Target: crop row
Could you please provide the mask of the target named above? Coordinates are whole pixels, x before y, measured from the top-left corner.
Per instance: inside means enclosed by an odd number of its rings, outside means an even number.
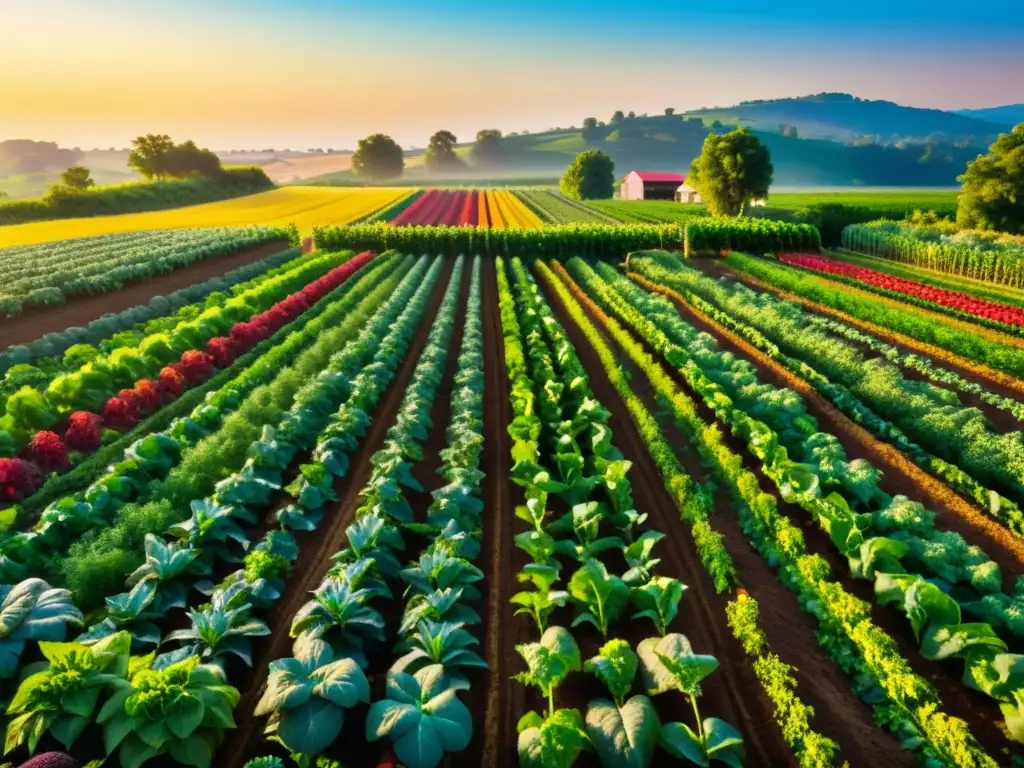
[[[289,268],[289,263],[299,255],[296,249],[285,249],[280,252],[193,285],[175,291],[165,296],[153,296],[148,303],[129,308],[115,314],[105,314],[83,327],[68,327],[64,331],[48,333],[29,343],[7,347],[0,355],[0,375],[4,376],[3,388],[10,387],[11,377],[7,376],[13,366],[34,365],[48,371],[73,345],[84,344],[98,346],[103,342],[110,344],[114,335],[126,332],[141,332],[149,323],[160,324],[176,313],[180,318],[192,313],[191,305],[198,305],[212,295],[227,292],[235,295],[246,287],[247,283],[262,276],[276,274]]]
[[[915,265],[941,272],[1016,287],[1024,287],[1024,247],[1018,242],[995,243],[963,235],[950,238],[933,231],[917,229],[899,222],[879,221],[866,224],[846,226],[842,231],[842,246],[853,251]]]
[[[289,239],[290,235],[286,230],[251,227],[198,230],[172,230],[96,237],[86,242],[73,240],[30,246],[22,246],[0,249],[0,269],[6,278],[0,293],[0,317],[18,315],[25,309],[36,306],[60,304],[73,295],[102,293],[120,288],[126,281],[164,274],[192,263],[249,248],[266,242]]]
[[[42,392],[26,385],[7,398],[5,415],[0,421],[0,454],[21,450],[24,459],[0,459],[0,498],[13,502],[33,492],[49,472],[66,470],[69,462],[68,450],[85,455],[99,448],[107,430],[124,431],[161,406],[180,397],[185,390],[212,377],[216,367],[228,367],[238,357],[285,326],[350,277],[370,259],[370,253],[349,259],[346,253],[304,262],[292,271],[261,282],[247,292],[201,314],[193,321],[183,321],[169,333],[156,333],[144,338],[137,347],[120,347],[107,355],[88,360],[75,372],[59,375]]]
[[[131,663],[131,683],[137,688],[147,680],[215,684],[223,699],[214,719],[187,716],[180,724],[167,717],[169,732],[111,722],[120,707],[135,716],[134,706],[120,697],[121,685],[111,679],[88,682],[95,691],[90,708],[67,704],[80,720],[73,731],[61,726],[61,713],[33,694],[35,686],[26,681],[11,705],[11,714],[47,719],[29,738],[30,751],[45,730],[67,748],[93,719],[104,727],[107,754],[119,748],[121,762],[126,768],[167,752],[180,764],[210,766],[224,729],[233,725],[231,711],[238,699],[237,691],[224,684],[231,656],[251,664],[251,639],[268,633],[270,629],[253,615],[278,599],[298,552],[290,530],[307,530],[316,523],[318,509],[329,497],[316,498],[300,485],[305,473],[287,489],[299,498],[301,507],[282,508],[275,516],[276,526],[250,549],[247,529],[258,528],[259,511],[268,507],[295,455],[310,450],[318,435],[337,427],[343,413],[370,411],[406,353],[408,341],[415,333],[439,270],[439,263],[428,274],[415,268],[374,315],[367,333],[352,342],[304,388],[276,431],[268,426],[248,448],[249,459],[241,470],[217,484],[211,497],[191,501],[191,517],[169,528],[167,544],[151,533],[146,536],[146,561],[131,575],[129,592],[108,599],[106,616],[70,647],[76,661],[87,665],[112,642],[126,643],[141,651],[157,643],[163,653]],[[209,594],[209,602],[188,612],[190,627],[169,633],[161,641],[159,628],[168,611],[184,607],[193,588]],[[242,562],[244,567],[214,585],[200,580],[220,563]],[[96,714],[97,699],[103,691],[111,697]],[[49,674],[62,671],[58,660],[54,660]],[[338,415],[330,412],[344,399]],[[207,670],[197,682],[195,670]]]
[[[857,693],[885,716],[881,722],[903,739],[906,748],[920,752],[923,758],[945,765],[995,766],[994,762],[978,746],[964,723],[943,713],[935,689],[912,671],[900,654],[895,641],[871,622],[869,605],[851,595],[829,578],[829,564],[819,556],[808,554],[802,533],[779,510],[775,498],[760,491],[756,477],[744,468],[742,460],[727,447],[718,428],[709,426],[699,415],[695,402],[680,390],[655,358],[648,354],[631,333],[596,307],[590,309],[656,389],[678,425],[693,441],[733,496],[734,505],[753,544],[774,568],[780,569],[782,582],[801,596],[801,604],[820,621],[819,643],[842,669],[855,678]],[[754,456],[773,445],[750,440],[749,449]]]
[[[513,596],[518,612],[532,616],[540,633],[539,641],[516,646],[527,668],[515,678],[525,685],[537,687],[548,701],[545,713],[527,712],[518,723],[520,765],[550,767],[571,764],[583,750],[595,750],[603,766],[650,765],[659,746],[668,755],[707,764],[712,758],[736,765],[742,753],[742,739],[732,726],[717,718],[700,718],[698,703],[702,681],[719,666],[714,656],[696,653],[685,635],[669,631],[685,588],[678,580],[655,574],[654,547],[664,534],[642,528],[647,516],[635,509],[627,475],[630,465],[613,446],[608,413],[592,396],[585,373],[563,331],[519,259],[511,261],[516,299],[512,300],[503,264],[499,264],[499,292],[514,418],[510,431],[514,441],[512,479],[524,488],[526,504],[517,507],[516,516],[533,526],[514,540],[533,560],[518,577],[535,588]],[[591,674],[608,689],[612,699],[591,699],[584,714],[574,709],[556,709],[554,696],[574,671]],[[589,625],[603,638],[598,654],[584,663],[575,637],[565,627],[551,623],[554,612],[571,603],[577,609],[572,628]],[[650,697],[676,690],[688,699],[695,719],[693,726],[680,722],[662,723]],[[634,647],[614,630],[633,605],[632,619],[650,621],[658,633]],[[564,561],[578,563],[564,590],[555,590]],[[630,696],[638,677],[645,693]]]
[[[413,768],[431,768],[439,764],[445,753],[463,750],[471,738],[471,715],[455,693],[469,687],[466,671],[486,665],[470,648],[478,642],[466,628],[479,621],[479,615],[464,603],[481,597],[473,584],[483,576],[468,560],[479,550],[478,458],[480,446],[460,453],[457,439],[447,450],[444,471],[456,478],[449,487],[436,493],[426,521],[418,520],[405,493],[425,490],[412,475],[411,466],[423,457],[423,446],[431,426],[429,414],[441,383],[456,318],[463,263],[459,257],[429,335],[385,441],[371,459],[372,473],[361,493],[362,503],[346,532],[348,544],[333,555],[334,564],[310,600],[295,614],[292,624],[293,656],[271,662],[266,690],[256,709],[256,715],[270,715],[266,733],[293,753],[309,759],[329,748],[342,731],[345,710],[372,699],[366,671],[379,660],[394,658],[386,649],[386,621],[376,605],[393,598],[392,585],[401,580],[408,585],[398,632],[397,658],[388,671],[385,697],[371,705],[364,732],[368,742],[388,736],[401,761]],[[479,423],[481,362],[480,337],[471,330],[463,339],[458,375],[471,396],[461,404],[470,410],[470,420]],[[424,523],[428,543],[404,570],[399,559],[414,523]],[[479,313],[478,264],[466,309]],[[333,696],[315,682],[330,678],[349,694]],[[465,425],[455,408],[450,429]],[[302,684],[311,695],[295,696]],[[332,441],[352,439],[349,434],[338,434]]]
[[[1001,489],[1020,503],[1024,498],[1024,436],[1021,432],[997,433],[979,410],[962,406],[954,393],[934,385],[906,379],[895,365],[882,358],[868,359],[855,344],[834,337],[807,313],[764,292],[757,293],[739,284],[714,280],[672,258],[642,259],[640,273],[659,281],[694,293],[737,320],[750,325],[786,352],[846,389],[834,392],[831,397],[841,409],[855,408],[858,400],[879,416],[890,421],[909,438],[966,471],[981,483]],[[888,436],[899,444],[901,435],[890,431]],[[905,443],[899,446],[914,455],[913,448]]]
[[[571,199],[556,192],[544,190],[517,190],[513,192],[518,199],[548,225],[554,224],[587,223],[616,223],[615,219],[592,209],[585,204]]]
[[[398,226],[420,225],[425,226],[471,226],[490,227],[500,229],[509,227],[522,228],[534,228],[542,226],[542,220],[510,192],[499,190],[444,190],[430,189],[401,210],[396,216],[381,219]]]
[[[909,344],[939,349],[938,358],[948,352],[973,363],[982,375],[992,378],[990,371],[1008,373],[1006,380],[1012,383],[1024,375],[1024,349],[1016,345],[1020,339],[984,328],[975,323],[968,323],[945,317],[848,286],[824,279],[812,274],[791,269],[770,261],[731,252],[723,264],[742,273],[744,279],[751,278],[762,281],[773,289],[790,293],[828,308],[828,314],[841,313],[854,322],[866,324],[909,338]]]
[[[886,273],[813,255],[786,253],[778,256],[780,262],[818,273],[874,291],[883,295],[964,319],[982,322],[1000,330],[1011,333],[1021,333],[1021,327],[1024,323],[1024,309],[983,300],[969,294],[941,289],[922,283],[892,276]]]
[[[754,671],[765,692],[775,707],[775,718],[786,742],[793,750],[802,768],[821,768],[837,764],[838,745],[812,728],[814,710],[800,699],[792,668],[770,651],[768,639],[760,628],[758,602],[737,584],[738,577],[732,559],[723,545],[722,537],[710,524],[707,495],[701,491],[683,471],[658,422],[632,390],[629,379],[615,353],[587,315],[586,307],[595,315],[612,323],[572,279],[559,263],[550,268],[538,263],[537,269],[545,283],[559,299],[594,349],[608,377],[621,396],[684,521],[688,523],[703,564],[719,592],[737,587],[736,597],[727,607],[729,624],[747,654],[755,658]],[[645,360],[649,373],[651,360]]]

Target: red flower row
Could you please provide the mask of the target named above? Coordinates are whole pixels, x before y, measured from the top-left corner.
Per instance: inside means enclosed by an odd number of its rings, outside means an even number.
[[[266,311],[232,327],[229,335],[211,339],[204,350],[189,350],[182,355],[180,361],[164,367],[156,380],[140,379],[132,389],[124,389],[103,404],[101,415],[85,411],[71,412],[63,436],[52,431],[39,431],[18,459],[0,459],[0,503],[17,501],[37,490],[49,473],[68,468],[68,450],[89,453],[100,447],[103,429],[127,431],[144,418],[178,397],[189,388],[209,379],[217,369],[231,365],[235,359],[269,337],[303,313],[344,282],[374,257],[369,251],[358,255],[282,300]]]
[[[479,192],[467,190],[444,190],[432,189],[422,195],[400,215],[390,223],[397,226],[422,225],[432,226],[439,225],[478,225]]]
[[[983,300],[967,294],[942,289],[874,270],[809,254],[781,254],[778,259],[784,263],[819,272],[843,275],[873,286],[944,306],[967,314],[997,322],[1019,326],[1024,325],[1024,309]]]

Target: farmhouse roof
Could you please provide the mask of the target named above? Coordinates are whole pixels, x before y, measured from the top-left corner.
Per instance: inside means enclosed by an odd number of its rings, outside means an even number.
[[[681,174],[665,172],[633,171],[644,182],[686,183],[686,175]]]

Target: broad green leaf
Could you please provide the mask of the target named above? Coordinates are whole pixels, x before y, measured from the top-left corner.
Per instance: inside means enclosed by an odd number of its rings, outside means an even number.
[[[645,768],[650,764],[657,746],[660,730],[660,723],[653,705],[646,696],[633,696],[620,708],[610,701],[598,699],[591,702],[586,715],[586,730],[594,745],[603,765],[627,768]]]

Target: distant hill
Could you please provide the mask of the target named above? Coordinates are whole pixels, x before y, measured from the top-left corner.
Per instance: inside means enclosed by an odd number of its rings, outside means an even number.
[[[1014,123],[1008,117],[972,115],[899,105],[892,102],[864,100],[846,93],[823,93],[804,97],[759,101],[749,101],[730,107],[695,110],[686,113],[709,122],[717,119],[723,123],[745,125],[761,131],[780,132],[783,126],[796,126],[798,136],[848,142],[866,139],[878,144],[895,144],[907,140],[923,140],[930,137],[954,143],[989,144],[998,133],[1007,131]]]
[[[956,114],[978,119],[999,123],[1016,125],[1024,122],[1024,104],[1013,104],[998,107],[975,109],[956,110]]]

